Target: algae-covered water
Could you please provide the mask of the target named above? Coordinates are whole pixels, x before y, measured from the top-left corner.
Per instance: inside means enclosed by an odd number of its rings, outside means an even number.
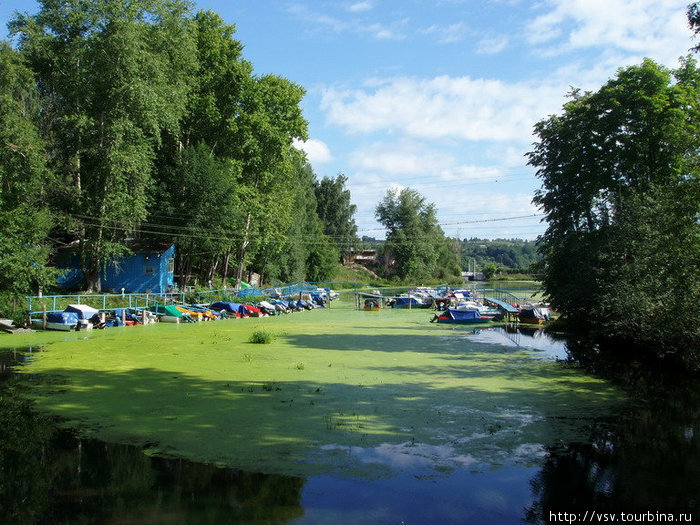
[[[62,524],[91,516],[94,523],[491,523],[544,522],[549,508],[572,509],[584,503],[601,507],[649,501],[621,491],[620,481],[637,486],[644,475],[629,477],[630,468],[618,470],[614,459],[627,445],[619,428],[643,413],[644,427],[649,431],[648,405],[631,393],[557,360],[566,357],[564,343],[537,330],[478,329],[429,324],[430,314],[424,311],[356,311],[335,307],[273,318],[232,320],[201,324],[128,327],[89,333],[12,336],[13,345],[32,345],[32,359],[23,359],[21,380],[11,379],[17,405],[7,425],[26,416],[24,433],[41,436],[50,415],[59,415],[70,433],[55,428],[39,443],[47,465],[33,457],[30,443],[26,469],[46,486],[34,494],[35,517],[54,512]],[[669,434],[676,452],[679,438],[693,461],[697,460],[697,411],[682,431]],[[694,508],[688,490],[698,486],[697,476],[673,501],[678,509]],[[257,328],[275,334],[272,344],[252,344],[247,341]],[[649,465],[670,464],[645,451]],[[645,442],[635,434],[634,445]]]

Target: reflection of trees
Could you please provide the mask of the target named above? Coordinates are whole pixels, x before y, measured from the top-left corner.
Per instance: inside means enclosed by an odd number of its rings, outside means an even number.
[[[545,465],[531,482],[533,494],[536,500],[526,511],[526,521],[530,523],[548,523],[549,511],[612,511],[693,512],[696,519],[700,511],[700,391],[697,378],[662,373],[657,367],[654,371],[627,363],[624,368],[613,368],[607,362],[606,375],[612,375],[628,389],[632,399],[627,411],[614,421],[607,421],[593,431],[592,439],[587,443],[571,443],[563,450],[552,447]],[[594,361],[589,354],[589,363]]]
[[[173,521],[189,523],[263,522],[267,520],[282,523],[301,516],[300,498],[304,483],[304,478],[262,474],[218,468],[212,465],[194,463],[180,459],[148,457],[137,447],[125,445],[111,445],[98,441],[69,439],[67,454],[71,460],[63,464],[53,504],[53,511],[60,513],[61,520],[73,523],[105,520],[159,522]]]
[[[23,386],[19,379],[4,375],[0,379],[0,426],[3,436],[0,442],[0,516],[9,523],[92,523],[106,521],[114,522],[251,523],[284,523],[303,515],[300,503],[304,478],[252,473],[193,463],[184,460],[148,457],[141,448],[125,445],[113,445],[94,440],[80,440],[67,431],[57,428],[54,419],[34,413],[30,402],[17,395]]]
[[[16,381],[5,379],[0,386],[0,427],[2,434],[0,441],[0,515],[10,523],[34,523],[36,515],[42,512],[48,505],[50,487],[55,474],[50,443],[54,433],[53,426],[48,418],[32,413],[29,402],[17,398],[15,392],[19,387]]]

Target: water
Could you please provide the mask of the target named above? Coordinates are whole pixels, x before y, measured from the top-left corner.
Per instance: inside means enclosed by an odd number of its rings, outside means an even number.
[[[320,452],[345,454],[349,461],[390,463],[393,474],[361,479],[341,474],[305,477],[270,475],[216,467],[179,459],[148,457],[141,448],[81,438],[58,426],[52,418],[37,414],[18,395],[25,387],[21,379],[12,375],[11,368],[20,365],[37,349],[0,352],[0,426],[3,430],[0,442],[0,520],[9,523],[193,523],[283,523],[306,524],[329,523],[393,523],[397,524],[462,523],[496,524],[525,523],[552,523],[558,512],[576,513],[581,519],[585,512],[631,513],[660,521],[659,513],[675,512],[674,518],[700,518],[700,391],[695,380],[655,381],[640,373],[628,380],[631,398],[618,413],[592,422],[588,439],[578,442],[553,441],[534,445],[519,458],[517,451],[499,467],[483,468],[466,457],[460,462],[453,459],[435,471],[435,456],[451,453],[450,445],[428,447],[412,443],[367,449],[359,447]],[[536,328],[506,329],[501,327],[490,329],[463,328],[463,335],[483,345],[508,345],[529,350],[538,359],[563,360],[569,357],[563,341]]]

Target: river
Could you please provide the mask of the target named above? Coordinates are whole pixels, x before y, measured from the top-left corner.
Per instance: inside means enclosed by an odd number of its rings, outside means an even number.
[[[2,470],[0,474],[0,519],[8,523],[46,524],[101,523],[190,523],[194,524],[243,523],[257,524],[378,523],[412,524],[453,523],[507,524],[516,523],[603,522],[607,521],[686,522],[700,518],[700,390],[695,379],[650,380],[643,372],[628,375],[625,385],[630,399],[615,412],[589,424],[589,439],[573,442],[554,440],[542,443],[538,460],[520,464],[515,460],[485,471],[467,466],[438,473],[415,461],[396,469],[394,475],[375,478],[326,475],[302,477],[263,474],[223,468],[178,459],[148,456],[140,447],[82,439],[47,416],[36,413],[19,394],[27,387],[26,378],[13,375],[13,369],[32,357],[37,348],[19,348],[0,352],[0,413]],[[477,329],[470,334],[473,345],[506,345],[531,350],[533,359],[559,359],[563,366],[575,366],[564,340],[537,329],[501,329]],[[349,452],[355,460],[370,461],[378,451],[357,449]],[[406,458],[399,451],[385,450],[381,453],[397,463]]]

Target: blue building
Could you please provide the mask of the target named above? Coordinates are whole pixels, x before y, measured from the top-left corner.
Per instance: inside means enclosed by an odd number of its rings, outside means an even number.
[[[121,292],[123,287],[124,292],[139,293],[163,293],[169,291],[174,285],[174,269],[175,245],[171,242],[164,242],[148,240],[128,241],[127,246],[133,253],[129,255],[110,261],[100,274],[102,291],[112,290],[116,292]],[[68,271],[58,279],[58,285],[71,290],[84,289],[84,276],[80,267],[79,256],[76,248],[70,246],[60,250],[58,255],[57,266]]]

